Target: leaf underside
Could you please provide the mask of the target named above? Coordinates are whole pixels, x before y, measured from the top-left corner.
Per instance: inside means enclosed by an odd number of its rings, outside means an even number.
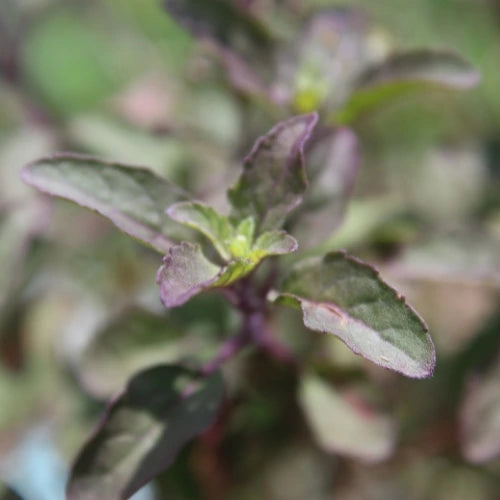
[[[293,270],[282,287],[282,294],[278,297],[279,302],[301,308],[305,326],[316,331],[334,334],[344,341],[354,352],[381,366],[415,378],[422,378],[432,375],[435,363],[435,350],[426,326],[420,318],[398,293],[381,279],[374,268],[342,252],[331,252],[322,259],[312,259],[302,263]]]

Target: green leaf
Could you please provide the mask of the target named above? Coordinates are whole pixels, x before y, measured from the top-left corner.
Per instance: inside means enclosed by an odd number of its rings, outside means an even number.
[[[164,211],[168,206],[188,197],[181,189],[146,169],[117,163],[106,162],[90,157],[68,154],[40,159],[26,166],[21,173],[24,181],[46,193],[73,201],[85,207],[95,210],[112,221],[118,228],[162,253],[166,252],[171,244],[169,237],[177,237],[174,226]]]
[[[299,401],[318,445],[327,452],[345,455],[368,462],[377,462],[387,459],[394,450],[396,433],[395,423],[388,417],[377,412],[355,393],[351,393],[347,396],[338,392],[330,385],[313,375],[307,375],[301,379],[299,391]]]
[[[228,217],[218,213],[214,208],[199,202],[181,202],[172,206],[167,210],[167,214],[173,219],[178,222],[198,230],[210,240],[223,259],[229,260],[231,256],[230,247],[234,233],[234,229],[231,224]]]
[[[366,71],[359,79],[356,89],[344,108],[337,112],[335,120],[341,123],[350,123],[362,113],[377,107],[396,97],[430,87],[435,87],[454,90],[462,90],[472,88],[480,82],[480,75],[473,67],[459,56],[451,52],[423,50],[416,50],[411,52],[393,55],[384,62]]]
[[[281,255],[291,253],[297,250],[298,244],[296,240],[290,235],[284,231],[269,231],[260,235],[257,239],[252,249],[250,257],[254,259],[260,260],[265,257],[273,255]]]
[[[238,220],[251,216],[256,220],[256,233],[280,227],[283,223],[287,214],[301,203],[307,185],[307,181],[304,167],[304,148],[318,120],[317,112],[304,115],[300,115],[279,123],[266,135],[258,139],[250,153],[244,161],[244,170],[237,184],[229,190],[228,195],[233,208],[233,217]]]
[[[382,280],[374,268],[342,252],[331,252],[321,259],[312,259],[297,265],[286,280],[282,288],[284,292],[277,299],[282,303],[300,307],[303,313],[304,324],[312,330],[334,334],[344,341],[354,352],[383,367],[391,369],[410,377],[421,378],[431,376],[435,363],[435,350],[427,328],[422,320],[397,292]]]
[[[170,466],[186,443],[209,427],[215,419],[224,395],[223,382],[220,375],[216,374],[204,379],[197,378],[193,372],[177,366],[160,365],[143,371],[132,378],[126,389],[109,407],[100,426],[81,451],[73,467],[67,490],[67,499],[72,500],[89,500],[94,499],[119,500],[128,498],[146,483]]]
[[[471,380],[465,397],[460,410],[461,437],[461,444],[462,452],[468,461],[479,464],[488,462],[500,456],[500,391],[498,390],[500,382],[500,357],[481,379]]]

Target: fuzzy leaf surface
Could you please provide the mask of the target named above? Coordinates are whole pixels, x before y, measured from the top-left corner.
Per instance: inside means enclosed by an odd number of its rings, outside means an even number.
[[[251,216],[256,220],[257,234],[267,230],[279,228],[283,223],[287,214],[301,203],[307,184],[307,180],[304,167],[304,148],[318,120],[317,112],[304,115],[300,115],[279,123],[267,134],[258,139],[249,155],[244,159],[243,172],[235,186],[229,190],[228,196],[233,207],[233,217],[238,220]]]
[[[381,279],[378,272],[372,267],[342,252],[331,252],[321,259],[311,259],[296,266],[284,283],[282,289],[283,293],[277,298],[280,302],[302,308],[304,326],[316,331],[334,334],[344,341],[354,352],[381,366],[401,373],[409,377],[422,378],[432,375],[435,363],[435,349],[425,324],[412,308],[406,304],[405,299]]]
[[[117,163],[111,163],[84,156],[65,154],[40,159],[26,166],[22,172],[22,177],[25,182],[48,194],[66,199],[96,211],[112,221],[119,229],[165,254],[171,244],[170,237],[175,237],[173,224],[165,212],[166,208],[176,202],[188,198],[181,189],[146,169]]]
[[[128,498],[158,474],[170,466],[185,444],[210,426],[215,419],[224,395],[223,381],[218,373],[203,379],[198,378],[191,372],[178,366],[160,365],[143,371],[133,377],[124,392],[110,405],[100,426],[81,451],[72,469],[66,496],[70,500],[93,500],[97,499],[120,500]]]
[[[481,81],[478,71],[458,55],[452,52],[424,50],[416,50],[409,52],[393,55],[380,64],[369,69],[360,76],[356,88],[349,101],[337,116],[338,121],[345,123],[352,121],[363,112],[370,110],[383,104],[392,98],[430,87],[435,87],[454,90],[465,90],[475,86]]]

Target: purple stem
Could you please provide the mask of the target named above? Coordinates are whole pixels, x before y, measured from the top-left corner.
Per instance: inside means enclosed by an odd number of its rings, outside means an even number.
[[[201,372],[205,376],[213,373],[219,369],[223,363],[235,356],[243,347],[249,343],[250,337],[247,330],[243,329],[239,334],[229,339],[223,344],[221,349],[215,358],[207,363],[202,367]]]

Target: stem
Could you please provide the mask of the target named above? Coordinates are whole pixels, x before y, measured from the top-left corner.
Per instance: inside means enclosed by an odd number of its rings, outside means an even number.
[[[238,334],[225,341],[216,357],[204,365],[201,369],[201,373],[206,376],[216,371],[227,361],[235,356],[247,345],[251,343],[266,350],[273,358],[289,363],[298,369],[300,364],[288,347],[272,336],[268,323],[268,305],[266,299],[267,294],[276,278],[277,271],[274,267],[269,274],[268,278],[259,289],[251,280],[247,278],[224,290],[226,298],[239,310],[243,318],[242,327]]]
[[[202,367],[201,372],[204,375],[210,375],[219,369],[223,363],[235,356],[242,348],[248,344],[251,338],[247,329],[243,328],[239,334],[229,339],[223,344],[221,349],[215,358],[207,363]]]

